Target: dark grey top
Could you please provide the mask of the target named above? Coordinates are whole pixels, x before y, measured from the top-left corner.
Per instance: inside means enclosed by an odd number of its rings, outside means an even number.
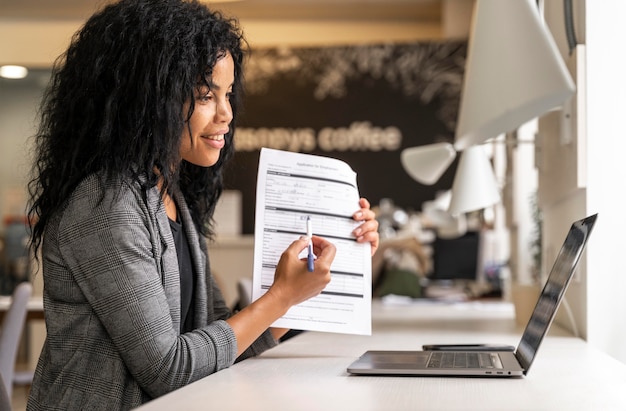
[[[193,265],[191,259],[191,251],[187,239],[180,222],[169,219],[170,228],[171,228],[177,253],[180,276],[181,312],[181,321],[180,328],[182,333],[194,330],[193,321],[193,298],[194,280]]]
[[[194,331],[180,334],[180,293],[179,270],[175,247],[167,216],[157,188],[142,190],[139,183],[129,186],[115,181],[107,183],[104,198],[99,203],[101,183],[91,176],[80,184],[46,229],[42,251],[44,290],[44,307],[47,336],[36,370],[27,408],[31,410],[49,409],[68,410],[110,410],[130,409],[229,366],[236,361],[237,346],[233,331],[225,321],[231,314],[210,272],[206,242],[196,231],[184,199],[176,195],[180,216],[189,245],[195,274],[194,305]],[[255,355],[277,344],[267,330],[239,359]]]

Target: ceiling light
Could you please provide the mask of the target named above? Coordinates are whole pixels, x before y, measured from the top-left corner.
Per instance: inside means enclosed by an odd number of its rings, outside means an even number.
[[[11,79],[21,79],[26,77],[28,73],[28,69],[26,67],[14,65],[5,65],[0,67],[0,77]]]

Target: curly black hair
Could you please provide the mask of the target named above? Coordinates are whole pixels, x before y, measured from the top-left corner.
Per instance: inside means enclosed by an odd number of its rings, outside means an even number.
[[[104,8],[92,16],[74,36],[68,49],[54,64],[52,77],[44,95],[40,109],[41,121],[35,137],[35,159],[29,184],[29,216],[32,223],[31,246],[36,253],[40,246],[46,225],[81,181],[88,175],[95,174],[108,178],[116,177],[128,182],[140,181],[139,176],[147,176],[146,188],[153,187],[161,177],[164,190],[180,189],[188,203],[195,223],[204,236],[213,236],[213,214],[217,200],[222,192],[224,166],[234,153],[233,138],[238,108],[243,92],[243,61],[247,51],[244,38],[237,21],[207,7],[194,0],[122,0]],[[179,151],[182,134],[194,109],[194,91],[202,87],[209,87],[213,68],[218,60],[228,53],[232,54],[235,70],[235,81],[231,98],[233,120],[219,159],[215,165],[205,168],[181,161]],[[183,104],[188,101],[192,104],[189,112],[183,112]],[[159,170],[160,177],[154,173],[155,168]]]

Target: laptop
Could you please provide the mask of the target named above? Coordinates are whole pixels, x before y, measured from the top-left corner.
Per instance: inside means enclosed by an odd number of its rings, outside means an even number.
[[[425,376],[463,376],[508,377],[527,375],[539,348],[556,314],[558,308],[572,277],[596,220],[597,213],[573,223],[558,254],[545,285],[518,345],[514,351],[485,351],[481,350],[453,351],[445,350],[397,351],[368,351],[349,366],[347,370],[350,374],[361,375],[402,375]]]

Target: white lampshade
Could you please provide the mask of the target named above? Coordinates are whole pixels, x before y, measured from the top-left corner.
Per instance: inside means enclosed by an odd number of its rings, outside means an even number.
[[[500,201],[500,197],[498,185],[490,162],[482,145],[472,146],[464,150],[461,156],[455,176],[452,189],[452,195],[448,211],[453,215],[464,213],[477,210],[488,207]]]
[[[535,0],[477,0],[473,16],[461,101],[454,146],[459,151],[514,129],[552,109],[561,105],[575,93],[575,86],[552,37],[542,21]]]
[[[427,145],[408,148],[401,152],[401,163],[405,171],[414,179],[422,184],[431,185],[437,181],[456,157],[456,151],[451,143],[437,143]]]

